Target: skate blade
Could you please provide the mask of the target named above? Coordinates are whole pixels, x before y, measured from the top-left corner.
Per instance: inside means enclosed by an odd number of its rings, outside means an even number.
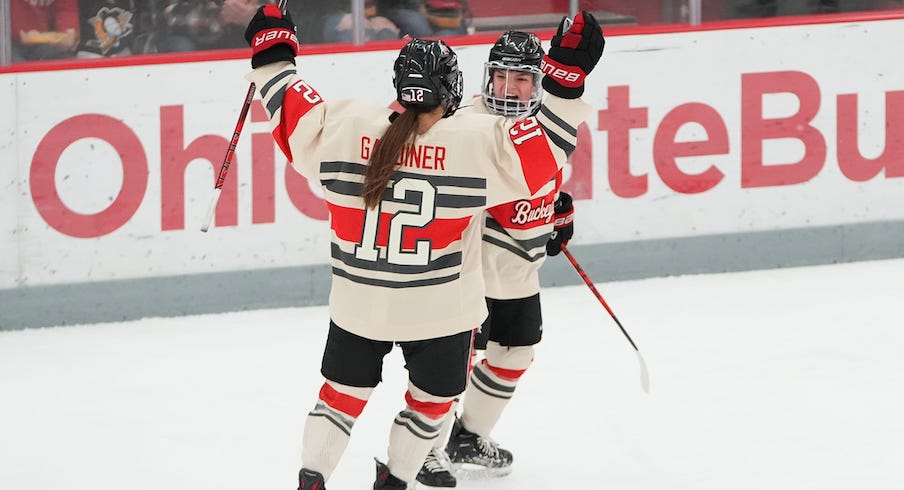
[[[455,488],[453,487],[449,487],[435,486],[429,485],[416,481],[413,483],[408,484],[408,490],[427,490],[442,489]]]
[[[512,466],[494,468],[468,463],[457,463],[453,465],[452,473],[455,478],[461,480],[477,480],[497,478],[503,477],[509,475],[512,471]]]

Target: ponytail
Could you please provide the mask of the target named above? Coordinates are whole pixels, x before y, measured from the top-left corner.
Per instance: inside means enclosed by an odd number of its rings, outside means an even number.
[[[412,106],[395,118],[380,139],[374,150],[366,170],[362,197],[367,208],[376,208],[382,200],[382,196],[399,160],[405,144],[413,142],[417,133],[419,109]]]

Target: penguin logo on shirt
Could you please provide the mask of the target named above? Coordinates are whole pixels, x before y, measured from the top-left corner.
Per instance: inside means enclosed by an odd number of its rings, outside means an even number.
[[[132,33],[133,27],[131,20],[133,14],[118,7],[112,8],[102,7],[95,16],[89,19],[88,21],[94,31],[95,39],[89,40],[85,45],[97,49],[101,55],[105,55],[112,49],[120,46],[120,41]]]

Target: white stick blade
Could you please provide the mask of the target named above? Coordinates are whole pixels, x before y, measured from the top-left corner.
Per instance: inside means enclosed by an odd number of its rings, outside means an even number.
[[[201,227],[201,232],[207,232],[211,224],[212,224],[217,205],[221,192],[221,188],[215,188],[213,196],[209,207]]]
[[[641,384],[643,389],[645,393],[650,394],[650,383],[648,370],[644,360],[638,349],[638,351],[634,351],[638,354],[637,355],[640,365],[641,373]]]

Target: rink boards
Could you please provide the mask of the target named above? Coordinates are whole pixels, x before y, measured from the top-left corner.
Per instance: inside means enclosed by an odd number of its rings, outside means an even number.
[[[588,80],[585,98],[596,110],[578,130],[580,143],[565,173],[566,187],[576,197],[575,253],[596,280],[775,267],[904,256],[904,69],[892,48],[904,42],[904,18],[804,25],[609,36],[603,60]],[[219,61],[68,69],[0,74],[0,133],[0,293],[0,329],[52,323],[48,316],[67,322],[323,303],[329,285],[327,213],[317,190],[288,168],[272,141],[260,101],[255,101],[241,137],[212,231],[198,231],[247,86],[245,58]],[[302,56],[298,70],[327,99],[355,96],[385,106],[393,99],[390,69],[395,49]],[[465,94],[478,94],[488,44],[457,46],[465,79]],[[564,260],[550,260],[545,268],[545,285],[574,284],[577,279]]]

